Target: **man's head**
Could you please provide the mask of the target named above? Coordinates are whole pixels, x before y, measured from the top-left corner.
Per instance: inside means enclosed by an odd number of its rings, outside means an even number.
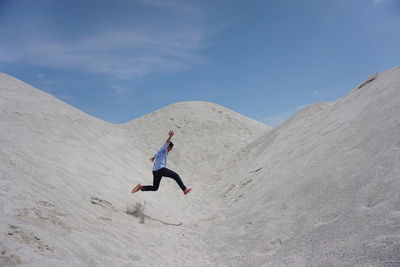
[[[167,151],[170,152],[173,148],[174,144],[171,142],[170,142],[167,148]]]

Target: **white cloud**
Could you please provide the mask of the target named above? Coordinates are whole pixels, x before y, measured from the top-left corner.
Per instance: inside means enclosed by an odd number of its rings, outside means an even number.
[[[90,72],[96,73],[113,75],[121,79],[136,78],[155,71],[164,71],[173,72],[188,68],[201,60],[196,55],[195,50],[202,46],[203,37],[203,33],[195,29],[184,32],[157,33],[133,32],[106,32],[83,39],[64,42],[60,42],[53,39],[45,38],[24,42],[12,47],[5,44],[0,44],[0,50],[7,51],[11,53],[0,53],[0,60],[13,63],[24,63],[41,66],[61,68],[71,68],[84,69]]]
[[[85,71],[93,73],[110,75],[122,80],[126,79],[139,78],[147,74],[155,72],[175,72],[187,69],[203,61],[196,52],[209,46],[209,32],[200,18],[204,12],[200,9],[196,9],[182,1],[136,0],[144,3],[157,6],[164,9],[168,16],[179,16],[177,20],[167,25],[163,21],[149,25],[144,21],[139,25],[135,20],[129,26],[114,25],[109,28],[86,32],[81,38],[66,38],[53,34],[45,29],[35,32],[34,37],[23,39],[24,34],[16,32],[10,22],[0,29],[0,34],[4,36],[5,42],[0,42],[0,61],[18,64],[25,64],[55,68],[66,68]],[[197,20],[190,20],[188,13],[197,14]],[[170,9],[175,9],[172,13],[168,13]]]

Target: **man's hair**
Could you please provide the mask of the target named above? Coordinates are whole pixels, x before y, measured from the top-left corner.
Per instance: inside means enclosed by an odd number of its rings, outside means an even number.
[[[174,145],[173,142],[170,142],[168,146],[171,147],[175,146]]]

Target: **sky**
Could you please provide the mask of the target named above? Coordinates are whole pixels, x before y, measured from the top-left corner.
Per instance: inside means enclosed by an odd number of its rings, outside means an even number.
[[[0,71],[22,80],[93,116],[114,123],[125,123],[175,102],[188,101],[208,101],[216,103],[271,126],[278,125],[309,104],[335,100],[343,96],[373,73],[400,66],[400,0],[168,0],[73,0],[65,1],[43,0],[0,0]]]

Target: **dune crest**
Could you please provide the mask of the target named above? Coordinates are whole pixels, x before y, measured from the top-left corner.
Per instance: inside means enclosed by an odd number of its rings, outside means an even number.
[[[200,101],[176,103],[124,124],[115,125],[93,117],[25,83],[5,74],[0,74],[0,225],[0,265],[11,266],[19,264],[57,266],[289,266],[326,266],[349,265],[395,266],[400,264],[400,115],[400,67],[371,75],[338,101],[310,105],[279,126],[273,129],[214,103]],[[158,192],[129,193],[133,185],[152,182],[150,158],[162,144],[171,129],[175,131],[174,148],[169,157],[169,167],[179,173],[186,184],[194,188],[188,196],[184,196],[174,181],[164,177]]]

